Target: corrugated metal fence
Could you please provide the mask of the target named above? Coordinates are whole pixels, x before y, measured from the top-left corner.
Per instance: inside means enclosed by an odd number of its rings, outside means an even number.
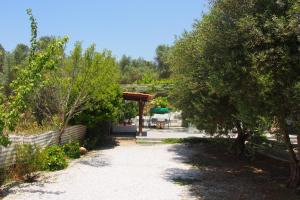
[[[50,131],[45,133],[37,135],[27,136],[15,136],[13,135],[9,136],[10,140],[12,144],[5,148],[6,147],[0,147],[0,167],[4,166],[8,166],[13,164],[16,151],[16,145],[21,144],[28,144],[37,145],[43,148],[44,147],[54,145],[54,144],[58,144],[59,136],[59,132],[57,131]],[[77,125],[66,128],[62,136],[62,142],[63,144],[74,141],[81,140],[84,138],[86,131],[86,127],[82,125]]]

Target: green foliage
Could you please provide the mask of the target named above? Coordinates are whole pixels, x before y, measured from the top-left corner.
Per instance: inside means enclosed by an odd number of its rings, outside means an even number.
[[[288,137],[291,132],[291,124],[296,125],[299,120],[299,92],[300,72],[299,68],[300,58],[300,44],[299,19],[300,3],[296,0],[282,0],[278,1],[268,0],[255,0],[251,1],[237,0],[212,1],[211,10],[199,21],[195,23],[191,32],[185,32],[176,42],[171,51],[169,60],[172,66],[175,80],[174,97],[177,101],[177,107],[183,110],[183,115],[198,127],[214,134],[226,134],[235,127],[239,133],[235,143],[243,153],[245,140],[254,138],[269,129],[272,122],[276,121],[281,134],[286,138],[286,142],[292,162],[296,165],[299,161]],[[294,186],[300,184],[300,176],[291,178]]]
[[[171,71],[170,67],[169,60],[170,47],[165,45],[159,45],[156,50],[155,62],[147,61],[141,58],[136,59],[123,55],[119,62],[119,66],[121,70],[122,74],[120,84],[156,84],[161,81],[164,82],[169,82]]]
[[[3,70],[3,69],[5,58],[6,53],[5,50],[1,44],[0,45],[0,72],[4,71]]]
[[[2,50],[0,45],[0,83],[3,87],[3,91],[2,91],[7,98],[12,92],[12,90],[10,87],[11,82],[16,79],[17,73],[20,70],[25,67],[29,54],[30,49],[29,48],[29,47],[23,44],[18,44],[12,52],[5,52],[3,48]]]
[[[66,159],[66,155],[62,147],[58,145],[53,145],[55,146],[50,146],[45,148],[44,151],[45,157],[43,169],[46,170],[52,171],[61,170],[67,167],[68,164]]]
[[[64,121],[73,119],[73,123],[82,123],[88,127],[92,127],[103,121],[112,120],[112,121],[116,120],[119,115],[119,111],[121,103],[121,94],[119,86],[119,80],[120,74],[118,66],[114,59],[109,51],[100,52],[96,52],[94,46],[89,47],[83,55],[82,52],[81,43],[77,43],[70,58],[66,62],[65,66],[62,70],[59,75],[53,73],[53,84],[57,84],[58,92],[60,95],[59,101],[61,115],[65,117]]]
[[[171,48],[169,46],[165,45],[159,45],[156,49],[156,55],[155,59],[157,64],[157,69],[159,72],[159,77],[165,79],[170,77],[171,75],[171,71],[169,62],[168,62],[170,50]]]
[[[236,126],[241,142],[246,138],[254,134],[259,134],[259,130],[268,128],[269,122],[273,117],[267,114],[268,103],[262,96],[262,88],[257,81],[257,77],[253,75],[255,71],[251,60],[254,56],[249,57],[250,51],[245,51],[245,45],[252,44],[253,40],[248,40],[243,36],[249,32],[241,30],[240,24],[244,19],[256,13],[263,12],[260,5],[261,1],[250,2],[225,0],[213,2],[210,13],[204,15],[202,20],[195,23],[191,32],[186,32],[177,40],[175,45],[171,51],[170,60],[176,81],[173,96],[177,103],[177,107],[181,109],[188,120],[196,125],[199,129],[203,129],[213,134],[226,134]]]
[[[156,82],[157,80],[157,75],[155,71],[151,69],[147,70],[146,69],[143,73],[142,71],[142,75],[140,80],[137,80],[133,83],[142,84],[152,84]]]
[[[15,164],[13,170],[14,176],[19,177],[17,178],[23,179],[27,181],[33,181],[37,176],[36,172],[43,169],[43,167],[45,160],[44,154],[42,150],[37,146],[28,144],[23,144],[25,145],[18,145],[16,148],[16,159]]]
[[[0,170],[0,186],[1,186],[8,182],[11,178],[12,174],[11,174],[9,169],[6,167],[1,167]]]
[[[23,44],[17,44],[16,48],[14,49],[12,54],[13,56],[13,60],[14,60],[13,62],[15,66],[20,67],[28,57],[30,50],[30,49],[27,45]]]
[[[0,144],[4,146],[8,146],[10,143],[11,145],[11,143],[8,137],[6,136],[1,135],[0,138]]]
[[[168,139],[164,139],[163,142],[165,144],[177,144],[184,143],[184,139],[182,138],[166,138]]]
[[[131,84],[135,83],[140,84],[148,84],[152,83],[157,80],[158,80],[158,73],[155,65],[153,62],[147,61],[141,58],[135,59],[133,59],[124,55],[119,62],[119,66],[121,70],[122,74],[120,82],[122,84]]]
[[[38,126],[42,126],[51,124],[63,130],[68,124],[72,120],[92,126],[104,120],[116,120],[119,115],[119,111],[121,103],[121,94],[118,83],[120,75],[118,66],[110,51],[96,52],[94,44],[83,52],[80,42],[76,44],[74,49],[70,56],[65,55],[64,48],[67,38],[60,39],[52,36],[48,36],[37,39],[37,23],[30,9],[27,12],[30,18],[31,24],[31,44],[30,48],[22,44],[17,45],[16,49],[12,53],[4,52],[4,64],[3,72],[0,77],[3,88],[1,86],[0,125],[0,132],[11,132],[24,121],[33,123],[37,122]],[[1,134],[0,142],[4,145],[8,144],[7,134]]]
[[[120,120],[130,119],[136,117],[138,114],[138,106],[136,102],[129,101],[129,102],[124,101],[121,108],[120,115]]]
[[[18,72],[17,78],[12,82],[10,86],[13,92],[8,98],[9,104],[3,105],[3,103],[0,107],[1,118],[0,119],[0,132],[3,133],[4,128],[11,130],[13,130],[19,120],[20,114],[24,112],[27,107],[26,99],[36,90],[43,85],[46,79],[44,75],[48,71],[54,70],[57,66],[57,63],[60,57],[60,53],[66,42],[67,38],[60,39],[56,40],[53,44],[49,45],[45,51],[36,52],[36,48],[37,42],[36,38],[37,36],[37,24],[32,14],[31,10],[27,10],[28,15],[30,16],[32,33],[30,52],[30,54],[27,66]],[[2,133],[0,137],[5,137]],[[5,142],[5,139],[0,140]],[[3,96],[1,100],[3,102]],[[1,145],[7,145],[6,143]]]
[[[167,97],[157,97],[151,101],[151,105],[154,107],[158,107],[165,108],[169,106],[169,102]]]
[[[68,143],[64,145],[63,144],[63,149],[66,156],[73,159],[80,158],[80,147],[79,142],[70,142],[72,143]]]
[[[14,63],[13,56],[11,53],[7,52],[6,52],[4,60],[3,69],[2,73],[1,74],[1,84],[3,88],[1,92],[3,92],[4,96],[7,97],[11,94],[12,91],[11,90],[10,86],[9,86],[11,82],[15,79],[16,75],[16,69],[13,67]]]
[[[199,129],[203,129],[211,133],[225,134],[236,125],[239,121],[246,122],[240,118],[239,108],[247,108],[239,95],[243,89],[242,86],[248,83],[241,83],[248,81],[246,73],[238,66],[243,65],[243,56],[236,40],[239,38],[233,27],[226,24],[231,22],[225,20],[217,6],[215,6],[208,15],[204,16],[202,21],[197,21],[192,32],[183,34],[182,38],[179,39],[172,50],[171,60],[175,77],[174,97],[177,103],[177,107],[181,109],[188,120],[195,124]],[[242,62],[232,62],[238,59]]]

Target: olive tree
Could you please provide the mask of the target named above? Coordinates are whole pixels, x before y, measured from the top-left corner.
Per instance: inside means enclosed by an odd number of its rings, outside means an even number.
[[[299,108],[300,92],[299,88],[300,82],[300,31],[299,27],[300,21],[300,2],[295,0],[290,1],[286,0],[276,1],[256,0],[254,5],[251,8],[251,15],[245,16],[239,20],[240,33],[245,40],[243,47],[244,51],[247,52],[247,58],[251,63],[252,68],[251,77],[256,80],[261,97],[266,103],[269,117],[274,117],[278,125],[279,131],[283,137],[288,149],[290,156],[290,164],[291,170],[289,186],[295,187],[300,185],[300,154],[297,156],[290,140],[290,126],[293,121],[296,126],[299,121]]]
[[[249,136],[260,134],[268,130],[269,125],[275,120],[288,148],[291,159],[291,175],[289,185],[294,187],[300,184],[300,175],[299,158],[296,154],[289,137],[291,123],[296,125],[299,120],[299,89],[300,69],[299,43],[300,33],[299,29],[300,19],[299,15],[300,7],[299,2],[295,0],[288,1],[258,0],[249,1],[243,0],[213,0],[211,11],[200,21],[196,22],[192,31],[183,35],[174,45],[171,61],[175,74],[179,77],[176,95],[187,116],[200,127],[214,127],[213,131],[226,130],[226,127],[235,127],[238,132],[237,143],[241,143],[240,149]]]
[[[213,134],[226,134],[234,128],[236,129],[238,134],[233,147],[236,152],[242,157],[244,153],[246,139],[256,134],[260,134],[257,127],[261,119],[259,112],[254,104],[261,103],[256,100],[257,91],[255,87],[255,81],[250,78],[251,64],[246,58],[245,53],[247,52],[242,51],[243,39],[238,32],[238,26],[237,22],[244,13],[244,8],[240,8],[241,1],[220,1],[215,3],[210,12],[204,16],[202,20],[195,23],[192,31],[188,33],[184,33],[181,38],[177,40],[173,49],[170,59],[178,85],[175,90],[175,96],[178,100],[179,105],[183,112],[198,128],[203,129]]]

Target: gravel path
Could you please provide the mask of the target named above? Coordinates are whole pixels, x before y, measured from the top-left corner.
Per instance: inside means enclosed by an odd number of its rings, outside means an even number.
[[[199,172],[186,163],[180,155],[193,153],[183,145],[125,145],[111,149],[93,152],[89,155],[79,160],[74,161],[66,170],[52,173],[47,173],[43,179],[35,183],[25,183],[11,188],[8,195],[4,200],[38,200],[42,199],[53,200],[129,200],[189,200],[195,199],[189,193],[188,186],[177,184],[175,180],[194,178],[200,176]]]

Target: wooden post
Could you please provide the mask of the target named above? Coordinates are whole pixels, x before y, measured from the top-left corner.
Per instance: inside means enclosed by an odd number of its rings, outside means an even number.
[[[145,104],[140,98],[139,103],[139,128],[138,132],[141,137],[142,135],[143,120],[143,114],[144,104]]]

